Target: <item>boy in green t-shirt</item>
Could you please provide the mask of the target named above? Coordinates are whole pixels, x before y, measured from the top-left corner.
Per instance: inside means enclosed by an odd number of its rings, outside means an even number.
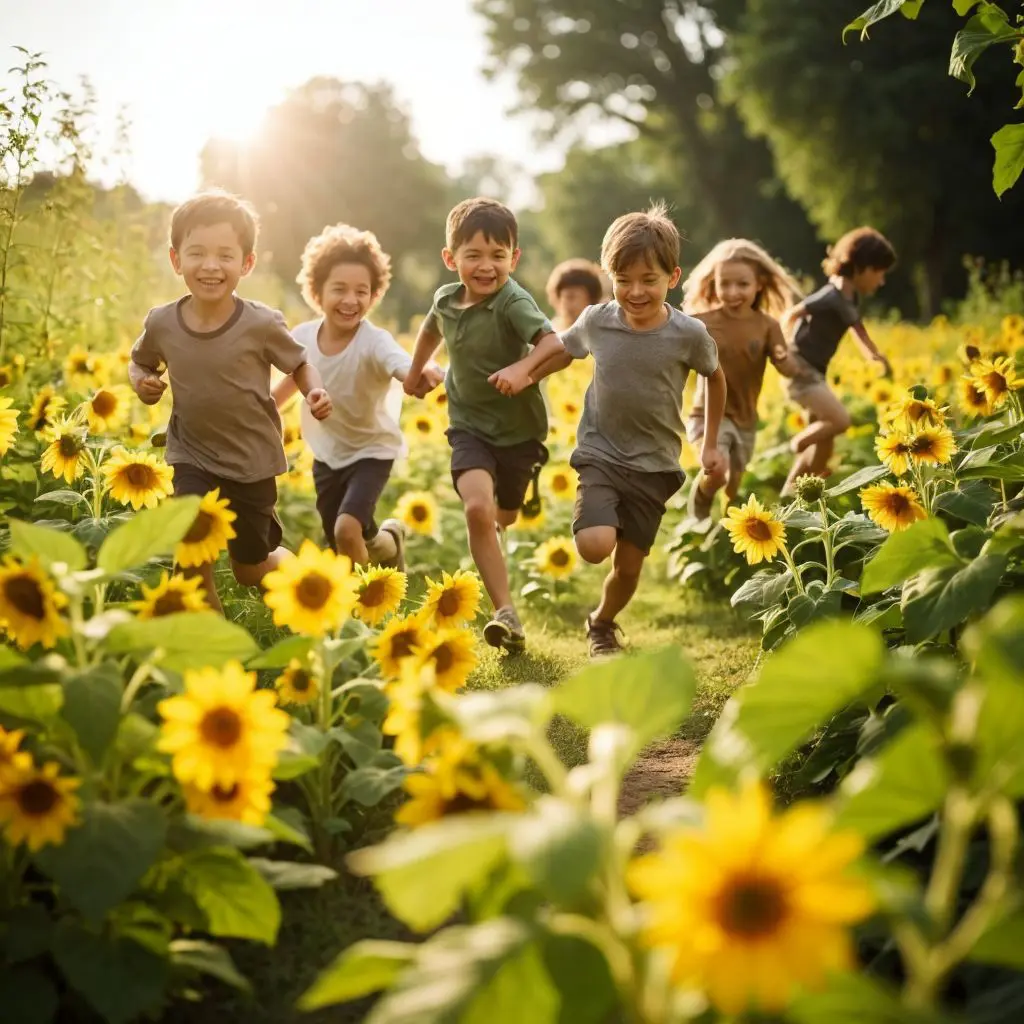
[[[511,599],[508,576],[495,525],[502,530],[515,521],[536,468],[546,461],[547,416],[543,398],[530,374],[562,346],[534,299],[510,277],[519,260],[517,219],[507,207],[493,200],[478,197],[460,202],[448,215],[443,260],[448,269],[457,273],[460,281],[440,287],[417,338],[413,361],[404,381],[405,393],[415,396],[426,364],[443,340],[448,348],[449,368],[446,379],[450,425],[447,435],[452,449],[451,473],[454,485],[464,505],[470,550],[496,613],[483,632],[488,644],[518,654],[525,648],[525,636]]]

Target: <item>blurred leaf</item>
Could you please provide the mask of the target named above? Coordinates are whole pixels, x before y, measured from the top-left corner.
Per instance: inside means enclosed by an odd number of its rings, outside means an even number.
[[[993,187],[996,195],[1000,197],[1017,182],[1024,167],[1024,123],[1005,125],[992,135],[991,142],[995,152],[993,171]]]
[[[248,980],[239,972],[227,950],[220,946],[206,941],[180,939],[170,943],[170,962],[176,968],[215,978],[244,993],[251,993],[252,987]]]
[[[29,966],[6,967],[0,966],[0,990],[3,994],[4,1019],[14,1024],[50,1024],[55,1021],[59,1006],[59,997],[53,983],[41,969]]]
[[[455,719],[463,735],[477,743],[489,743],[506,741],[511,738],[527,735],[546,726],[552,715],[552,691],[536,684],[524,684],[494,691],[466,693],[453,700],[443,701],[443,710]]]
[[[292,659],[302,659],[307,654],[314,644],[314,638],[302,636],[289,636],[277,642],[270,648],[261,652],[249,659],[246,664],[249,669],[283,668],[287,666]]]
[[[969,955],[970,960],[1008,967],[1018,970],[1024,970],[1024,909],[1017,907],[999,917],[975,944]]]
[[[75,572],[85,569],[88,563],[87,551],[74,537],[65,532],[46,528],[35,524],[8,517],[10,532],[10,542],[9,553],[27,560],[35,556],[46,567],[62,564],[67,566],[68,571]]]
[[[414,944],[373,940],[364,940],[354,944],[344,951],[320,973],[313,984],[300,998],[297,1005],[301,1011],[307,1012],[360,998],[389,987],[404,968],[413,962],[420,947]]]
[[[34,499],[34,503],[51,503],[69,506],[83,505],[88,508],[89,502],[87,498],[79,492],[67,489],[58,489],[42,493]]]
[[[977,664],[977,671],[986,676],[996,677],[1005,676],[1015,677],[1024,664],[1024,631],[1020,628],[1024,619],[1024,595],[1014,595],[1004,599],[994,606],[983,619],[965,631],[962,642],[965,654]]]
[[[195,496],[169,498],[155,508],[142,510],[110,533],[103,542],[97,557],[97,567],[112,575],[144,564],[153,558],[172,554],[175,548],[192,526],[199,508],[200,498]]]
[[[321,888],[325,883],[338,879],[337,871],[323,865],[282,861],[259,858],[249,858],[248,863],[259,872],[276,891],[287,890]]]
[[[388,768],[382,768],[368,765],[353,770],[347,773],[341,784],[339,794],[343,802],[353,801],[365,807],[374,807],[392,793],[399,789],[409,773],[404,766]]]
[[[0,687],[0,711],[21,719],[43,723],[50,721],[58,714],[63,704],[64,694],[61,686],[50,684],[38,685],[26,684],[19,687]]]
[[[957,565],[961,564],[951,544],[947,527],[939,519],[929,518],[914,523],[907,529],[891,535],[882,545],[865,567],[861,583],[861,592],[866,595],[877,593],[902,583],[910,577],[926,569]]]
[[[800,995],[789,1010],[786,1019],[794,1024],[889,1024],[942,1024],[944,1017],[932,1010],[918,1012],[908,1008],[895,991],[887,988],[866,974],[853,972],[830,975],[828,987],[824,991]]]
[[[219,667],[229,660],[246,660],[257,648],[256,642],[245,628],[212,611],[182,612],[147,620],[137,619],[114,627],[107,636],[106,649],[113,653],[162,651],[157,663],[177,671],[210,666]]]
[[[561,1012],[558,1019],[562,1024],[605,1024],[614,1019],[613,1008],[617,1002],[617,992],[605,957],[589,942],[574,936],[548,934],[542,939],[541,946],[545,968],[561,997]]]
[[[120,707],[123,690],[121,671],[115,663],[105,662],[85,672],[70,676],[64,683],[64,702],[61,712],[62,716],[74,730],[82,747],[95,765],[99,765],[117,733],[121,717]]]

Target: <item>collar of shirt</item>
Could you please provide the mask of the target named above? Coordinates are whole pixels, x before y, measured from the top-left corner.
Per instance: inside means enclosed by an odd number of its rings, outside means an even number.
[[[470,309],[482,307],[491,311],[501,301],[503,302],[512,289],[514,279],[510,277],[502,287],[492,296],[484,302],[476,303],[472,306],[457,308],[453,308],[453,303],[464,286],[460,280],[440,287],[436,304],[438,309],[444,312],[457,313],[463,313]]]

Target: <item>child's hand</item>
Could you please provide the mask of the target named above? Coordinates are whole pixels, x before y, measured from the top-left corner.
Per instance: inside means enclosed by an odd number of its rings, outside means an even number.
[[[333,410],[333,404],[329,395],[325,389],[321,388],[314,388],[308,392],[305,399],[315,419],[322,420],[330,416]]]
[[[875,357],[875,361],[883,367],[883,376],[891,379],[893,375],[892,367],[887,357],[879,352],[879,355]]]
[[[705,475],[712,476],[724,475],[727,471],[726,457],[717,446],[711,447],[704,444],[701,451],[701,465]]]
[[[155,404],[159,401],[167,387],[167,383],[159,376],[155,374],[147,374],[140,379],[136,387],[136,392],[139,398],[146,404]]]
[[[411,370],[406,376],[403,382],[403,391],[409,396],[418,398],[423,397],[420,392],[423,382],[424,372],[413,373]]]
[[[421,375],[419,385],[416,391],[416,397],[421,398],[425,397],[429,393],[445,381],[445,372],[437,364],[428,364]]]
[[[514,364],[492,374],[487,381],[503,394],[509,397],[516,395],[534,383],[532,377],[518,366]]]

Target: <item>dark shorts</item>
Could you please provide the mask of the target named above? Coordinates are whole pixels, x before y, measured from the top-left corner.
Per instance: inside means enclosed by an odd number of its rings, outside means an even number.
[[[574,535],[584,529],[600,526],[615,527],[618,536],[648,554],[657,535],[667,502],[683,485],[686,476],[682,471],[654,472],[635,471],[608,462],[577,458],[575,452],[569,463],[580,474],[572,527]]]
[[[281,544],[283,534],[281,523],[276,514],[277,486],[274,476],[247,484],[217,476],[192,464],[178,463],[172,465],[175,495],[202,495],[219,488],[220,497],[229,501],[230,508],[236,515],[233,525],[236,537],[228,541],[229,556],[236,562],[247,565],[259,565]]]
[[[315,459],[313,463],[313,475],[316,492],[316,505],[327,541],[333,550],[335,546],[335,525],[340,515],[346,514],[356,519],[362,525],[364,540],[376,536],[377,528],[374,518],[376,506],[387,483],[394,463],[390,460],[368,458],[359,460],[341,469],[335,469]]]
[[[464,473],[473,469],[485,469],[494,480],[496,501],[499,509],[518,512],[522,506],[528,489],[536,471],[548,461],[548,451],[540,441],[531,440],[508,446],[497,446],[467,431],[449,428],[447,435],[452,451],[451,472],[453,484],[458,492],[458,479]]]

